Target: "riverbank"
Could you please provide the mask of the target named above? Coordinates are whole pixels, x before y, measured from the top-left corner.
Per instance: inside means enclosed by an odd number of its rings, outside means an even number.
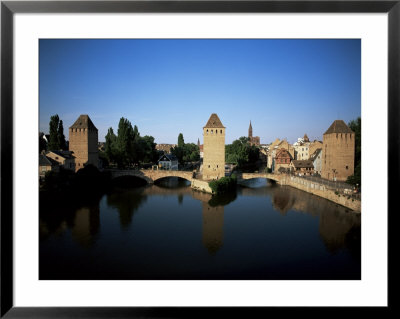
[[[340,194],[331,189],[327,189],[325,185],[317,183],[317,182],[304,179],[299,177],[287,175],[281,175],[280,179],[279,184],[283,185],[287,185],[318,196],[327,199],[340,205],[350,209],[357,213],[361,213],[361,201],[344,194]]]

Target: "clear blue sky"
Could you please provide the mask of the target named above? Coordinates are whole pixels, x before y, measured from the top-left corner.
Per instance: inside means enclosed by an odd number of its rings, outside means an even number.
[[[247,136],[250,119],[253,127],[253,135],[261,137],[261,143],[269,143],[278,138],[286,138],[291,144],[306,133],[310,139],[322,139],[323,134],[334,120],[341,119],[347,123],[361,115],[361,40],[355,40],[127,40],[40,40],[39,50],[40,130],[48,134],[50,116],[56,114],[64,121],[64,133],[68,140],[68,129],[80,114],[88,114],[99,131],[99,141],[104,141],[109,126],[117,131],[119,119],[123,116],[138,127],[140,134],[154,136],[156,143],[177,143],[178,134],[182,133],[186,142],[202,141],[202,129],[212,112],[217,113],[226,128],[226,144],[242,136]]]

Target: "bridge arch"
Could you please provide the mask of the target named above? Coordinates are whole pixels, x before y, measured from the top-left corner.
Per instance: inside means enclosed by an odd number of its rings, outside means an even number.
[[[115,185],[134,185],[143,186],[150,183],[151,185],[152,181],[146,176],[132,175],[119,175],[117,176],[112,176],[112,183]]]

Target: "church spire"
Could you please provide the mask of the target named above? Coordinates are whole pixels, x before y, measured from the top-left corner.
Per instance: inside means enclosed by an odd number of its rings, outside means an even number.
[[[252,136],[252,128],[251,121],[250,119],[250,123],[248,131],[248,137],[251,138]]]

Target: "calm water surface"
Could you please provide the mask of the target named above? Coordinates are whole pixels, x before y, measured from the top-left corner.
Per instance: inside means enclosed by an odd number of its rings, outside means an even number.
[[[246,187],[238,187],[236,194],[218,197],[192,190],[188,182],[175,178],[169,178],[156,185],[126,189],[117,189],[101,198],[98,202],[78,209],[40,213],[40,232],[39,265],[40,279],[269,279],[361,279],[361,216],[329,201],[293,188],[268,183],[264,180],[251,180]]]

